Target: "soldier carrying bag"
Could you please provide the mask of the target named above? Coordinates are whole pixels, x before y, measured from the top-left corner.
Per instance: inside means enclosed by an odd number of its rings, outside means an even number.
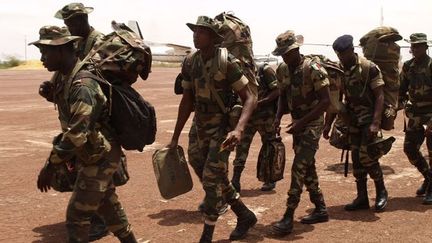
[[[173,149],[169,148],[163,148],[155,151],[152,157],[153,167],[157,182],[158,186],[161,196],[165,199],[170,199],[188,192],[193,188],[193,184],[192,180],[187,163],[185,158],[183,148],[180,146],[176,146],[178,147]]]
[[[272,183],[283,179],[285,166],[285,147],[282,141],[280,136],[278,134],[277,138],[270,141],[266,141],[262,146],[259,153],[257,164],[257,177],[259,181]]]

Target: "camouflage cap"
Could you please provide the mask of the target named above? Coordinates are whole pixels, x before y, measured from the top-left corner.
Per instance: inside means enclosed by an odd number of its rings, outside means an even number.
[[[90,7],[86,7],[81,3],[71,3],[65,6],[61,9],[57,11],[54,17],[61,19],[68,19],[73,16],[81,14],[87,14],[92,12],[94,8]]]
[[[277,45],[272,54],[276,56],[281,56],[293,49],[299,48],[302,44],[298,41],[296,36],[293,30],[289,30],[277,36],[276,40],[275,40]]]
[[[395,139],[392,135],[391,137],[390,137],[386,139],[382,138],[378,138],[373,142],[367,145],[367,154],[370,160],[376,160],[380,158],[389,152]]]
[[[427,35],[424,33],[414,33],[410,35],[410,39],[405,39],[405,41],[412,44],[425,43],[429,43],[429,41],[427,39]]]
[[[71,41],[75,41],[81,39],[81,37],[75,36],[71,36],[69,32],[66,27],[51,26],[47,25],[49,26],[44,26],[40,28],[39,33],[40,37],[39,40],[30,43],[27,45],[36,45],[34,46],[44,45],[57,46],[65,44]]]
[[[218,38],[222,39],[225,38],[218,33],[219,29],[219,24],[213,19],[207,16],[199,16],[197,20],[196,24],[189,23],[185,24],[193,31],[195,31],[196,27],[204,27],[210,29]]]

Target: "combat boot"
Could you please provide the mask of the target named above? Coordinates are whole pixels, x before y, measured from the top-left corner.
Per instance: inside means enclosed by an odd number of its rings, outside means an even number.
[[[428,205],[432,205],[432,183],[431,181],[427,187],[425,196],[423,200],[423,204]],[[429,178],[432,178],[432,169],[429,174]]]
[[[385,208],[387,204],[388,198],[388,193],[385,187],[383,178],[380,180],[375,181],[376,193],[375,210],[378,211],[383,211]]]
[[[418,189],[417,188],[416,195],[419,197],[424,196],[426,192],[426,190],[430,182],[430,179],[429,178],[425,178],[423,182]]]
[[[200,243],[210,243],[212,242],[213,232],[214,234],[215,225],[204,224],[204,228],[200,239],[199,242]]]
[[[288,208],[284,214],[282,219],[275,224],[273,225],[273,229],[277,234],[282,236],[287,235],[291,233],[293,229],[293,225],[294,209]]]
[[[263,191],[270,191],[274,189],[276,185],[276,182],[267,182],[263,184],[260,190]]]
[[[108,235],[109,232],[107,227],[104,221],[99,215],[95,214],[91,217],[90,221],[91,223],[89,233],[89,240],[90,242],[98,240]]]
[[[229,239],[232,240],[239,240],[245,238],[246,235],[249,229],[255,225],[257,221],[257,219],[254,213],[246,207],[246,205],[240,200],[242,199],[237,199],[233,201],[235,202],[230,203],[231,207],[231,208],[236,215],[237,217],[237,223],[235,228],[230,235]]]
[[[121,238],[119,237],[120,242],[123,243],[137,243],[137,241],[133,233],[134,232],[130,232],[126,237],[121,237]]]
[[[304,224],[313,224],[322,222],[326,222],[329,220],[329,216],[327,210],[324,200],[323,196],[321,193],[317,195],[311,195],[311,201],[315,204],[315,208],[312,213],[302,218],[300,222]]]
[[[357,198],[354,199],[352,203],[345,205],[344,209],[347,211],[353,211],[357,210],[368,209],[370,208],[369,203],[367,188],[367,182],[366,178],[362,179],[358,179],[356,180],[357,194]]]
[[[238,193],[240,193],[241,189],[240,179],[242,171],[243,171],[243,167],[239,166],[234,166],[233,171],[233,176],[231,182],[231,183]]]

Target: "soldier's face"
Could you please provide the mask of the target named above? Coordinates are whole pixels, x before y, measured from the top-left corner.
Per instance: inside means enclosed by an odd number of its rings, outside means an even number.
[[[196,27],[194,32],[193,35],[193,40],[195,48],[199,49],[203,49],[208,48],[208,47],[213,45],[213,36],[212,32],[208,29],[203,27],[198,27],[200,26]]]
[[[41,57],[40,59],[46,69],[51,72],[52,71],[57,71],[60,69],[61,61],[61,50],[60,46],[55,46],[41,45],[39,48],[41,53]]]
[[[411,45],[410,49],[413,56],[416,57],[421,57],[426,54],[426,52],[428,47],[426,43],[418,43],[416,44],[411,44]]]
[[[86,28],[83,28],[87,25],[88,25],[86,18],[84,16],[86,15],[76,15],[69,18],[70,19],[65,19],[64,22],[68,29],[71,34],[71,35],[76,36],[86,37]]]
[[[284,61],[287,65],[296,65],[299,60],[299,48],[295,48],[282,55],[282,57]]]
[[[354,64],[352,62],[354,61],[355,63],[355,55],[353,49],[349,49],[342,52],[337,52],[337,54],[338,58],[345,68],[346,67],[349,67]]]

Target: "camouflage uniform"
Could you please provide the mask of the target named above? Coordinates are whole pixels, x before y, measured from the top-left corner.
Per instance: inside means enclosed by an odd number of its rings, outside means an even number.
[[[416,193],[419,195],[423,195],[432,175],[427,173],[432,173],[430,169],[432,162],[432,136],[425,136],[425,130],[424,126],[432,126],[432,60],[428,55],[420,61],[418,61],[414,58],[405,62],[402,69],[400,76],[401,81],[400,94],[401,103],[406,103],[405,108],[405,113],[408,119],[408,123],[406,125],[404,145],[404,151],[408,158],[411,164],[413,164],[425,178],[425,182],[421,189]],[[420,148],[425,139],[428,151],[429,165],[428,164],[420,151]]]
[[[288,193],[287,208],[294,210],[298,205],[304,184],[309,192],[311,201],[314,203],[322,198],[322,194],[319,185],[315,164],[315,155],[318,148],[319,140],[323,130],[324,114],[317,119],[306,125],[301,133],[293,134],[293,149],[295,154],[291,171],[291,185]],[[310,79],[303,79],[303,75],[304,63],[308,57],[303,57],[302,63],[294,70],[289,70],[288,65],[284,63],[280,64],[276,71],[278,80],[278,86],[281,92],[284,92],[288,100],[288,108],[291,112],[292,119],[297,120],[309,113],[319,101],[316,95],[316,91],[324,87],[329,86],[329,82],[326,70],[317,63],[313,61],[309,62],[311,66],[310,71]]]
[[[66,220],[69,242],[88,242],[91,215],[96,213],[104,218],[109,229],[119,238],[124,238],[131,234],[131,228],[124,211],[118,199],[112,181],[113,174],[120,164],[121,150],[120,146],[113,137],[114,132],[109,123],[107,100],[96,80],[89,78],[74,78],[74,69],[69,75],[63,75],[55,90],[54,101],[57,105],[62,133],[54,139],[53,148],[48,160],[51,165],[55,168],[68,161],[75,160],[78,171],[76,180],[67,209]],[[37,46],[44,45],[62,45],[62,43],[52,44],[58,38],[79,38],[69,35],[66,30],[53,26],[45,26],[40,29],[41,40],[31,43]]]
[[[256,132],[259,132],[263,144],[268,142],[276,137],[276,131],[273,125],[276,111],[276,100],[258,107],[256,108],[247,125],[240,143],[236,148],[236,156],[233,162],[234,172],[239,171],[243,171],[253,138]],[[277,79],[274,71],[269,65],[264,65],[260,70],[262,69],[257,78],[258,84],[258,100],[265,98],[269,93],[277,88]]]
[[[201,58],[200,51],[194,53],[190,60],[190,66],[186,65],[183,66],[182,74],[184,78],[182,85],[184,89],[193,89],[195,96],[195,112],[196,136],[191,132],[190,138],[194,139],[197,138],[197,142],[200,152],[199,157],[205,159],[205,163],[198,163],[203,166],[202,179],[204,190],[206,191],[204,216],[214,222],[218,217],[216,208],[222,206],[223,201],[229,201],[239,197],[227,178],[229,150],[219,151],[221,143],[225,140],[229,127],[226,115],[222,112],[210,91],[208,82],[213,82],[216,90],[228,107],[229,100],[231,96],[229,89],[239,90],[248,85],[248,80],[243,76],[241,71],[237,64],[229,57],[228,64],[232,66],[232,72],[222,74],[219,72],[220,76],[214,75],[217,71],[218,56],[217,53],[213,59],[205,63]]]

